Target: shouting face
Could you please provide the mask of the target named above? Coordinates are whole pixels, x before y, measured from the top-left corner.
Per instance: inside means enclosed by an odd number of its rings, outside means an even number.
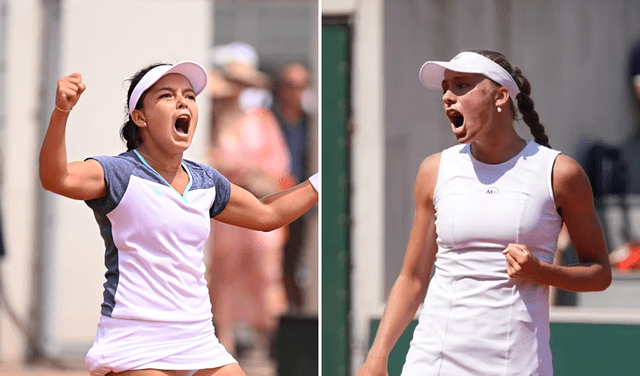
[[[494,124],[493,119],[496,107],[496,85],[492,81],[480,74],[461,73],[447,70],[442,85],[444,110],[451,123],[452,131],[460,143],[470,143],[487,132],[491,132]]]
[[[160,79],[147,90],[143,102],[143,106],[140,112],[140,122],[136,122],[141,128],[141,134],[143,134],[143,142],[151,142],[168,152],[182,152],[189,147],[198,121],[198,108],[196,102],[196,95],[189,80],[181,74],[168,74]]]

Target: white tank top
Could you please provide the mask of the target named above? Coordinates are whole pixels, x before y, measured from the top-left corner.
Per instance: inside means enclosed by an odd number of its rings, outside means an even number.
[[[553,375],[549,342],[548,286],[514,283],[508,276],[503,251],[509,243],[526,244],[542,262],[552,263],[562,221],[556,210],[551,182],[553,164],[559,152],[529,141],[522,151],[507,162],[491,165],[480,162],[472,156],[469,145],[457,145],[442,152],[438,177],[434,194],[438,251],[434,265],[435,273],[428,290],[402,375]]]

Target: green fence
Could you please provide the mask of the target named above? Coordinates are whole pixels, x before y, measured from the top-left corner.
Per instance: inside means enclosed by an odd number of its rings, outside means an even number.
[[[348,151],[349,143],[347,130],[349,118],[349,65],[350,33],[348,24],[340,20],[338,22],[323,20],[322,34],[322,222],[322,375],[348,376],[349,362],[349,287],[350,263],[349,246],[349,176]]]

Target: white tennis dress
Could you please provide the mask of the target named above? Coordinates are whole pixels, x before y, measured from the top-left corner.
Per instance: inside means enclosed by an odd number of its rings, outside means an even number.
[[[550,346],[548,286],[514,283],[507,274],[505,257],[502,253],[509,243],[527,244],[541,261],[552,263],[562,221],[556,210],[551,182],[553,164],[559,152],[530,141],[517,156],[504,163],[491,165],[477,161],[471,154],[469,145],[457,145],[442,152],[439,172],[434,194],[438,251],[434,271],[403,370],[403,375],[446,375],[450,376],[479,375],[534,375],[547,376],[553,374]]]
[[[211,167],[183,159],[182,166],[189,176],[189,182],[183,193],[179,193],[134,150],[112,157],[93,157],[103,167],[107,192],[104,197],[86,202],[93,210],[105,243],[105,263],[106,269],[101,317],[94,343],[85,360],[90,376],[101,376],[110,372],[143,369],[181,370],[176,374],[188,376],[203,368],[215,368],[236,362],[217,340],[211,320],[212,316],[203,260],[203,248],[209,236],[210,220],[224,210],[230,197],[230,182]]]

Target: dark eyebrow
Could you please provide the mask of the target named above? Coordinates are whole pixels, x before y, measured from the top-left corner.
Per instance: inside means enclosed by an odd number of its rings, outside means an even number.
[[[156,92],[157,92],[165,90],[170,91],[175,91],[175,89],[170,87],[162,87],[155,90],[153,91]],[[186,92],[191,92],[195,94],[195,91],[191,88],[186,88],[182,90]]]

